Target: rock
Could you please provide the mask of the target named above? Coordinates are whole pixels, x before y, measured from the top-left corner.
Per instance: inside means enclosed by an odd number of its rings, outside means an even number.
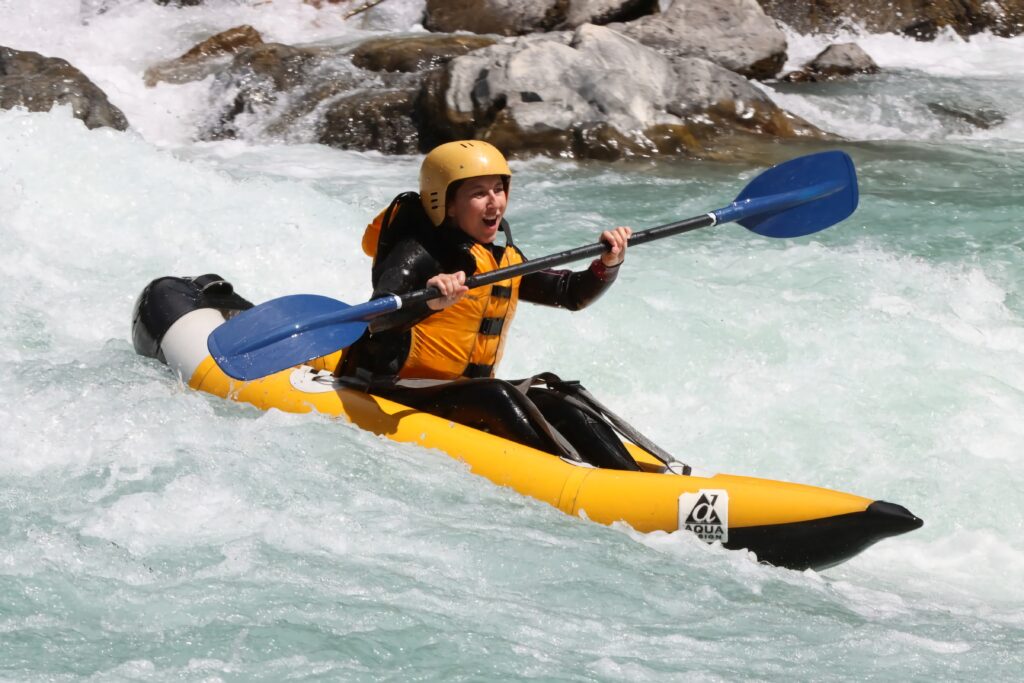
[[[629,22],[658,12],[659,3],[655,0],[634,0],[630,1],[616,0],[570,0],[565,14],[565,18],[559,28],[576,28],[586,23],[603,25],[614,22]]]
[[[345,16],[345,24],[359,29],[370,31],[392,31],[403,30],[416,25],[422,25],[424,21],[426,0],[403,0],[399,3],[381,0],[374,5],[375,0],[360,0],[351,4],[352,9]],[[350,13],[358,10],[363,10],[354,15]]]
[[[753,79],[772,79],[785,64],[787,44],[783,33],[755,0],[675,0],[665,13],[646,17],[624,24],[610,24],[613,28],[649,47],[669,56],[700,57]]]
[[[219,71],[230,62],[232,56],[244,49],[262,44],[262,37],[252,26],[242,25],[214,35],[199,43],[177,58],[153,65],[146,70],[144,79],[147,86],[152,87],[161,81],[178,84],[202,79]]]
[[[832,44],[820,53],[800,71],[788,73],[782,80],[793,82],[818,81],[828,80],[860,74],[873,74],[879,72],[879,68],[869,55],[855,43]]]
[[[315,80],[311,76],[331,53],[328,49],[314,48],[299,48],[276,43],[264,43],[240,51],[226,68],[218,72],[215,88],[217,95],[231,102],[216,122],[200,135],[207,140],[237,137],[239,120],[261,119],[259,126],[275,137],[288,129],[291,123],[308,113],[323,99],[343,93],[353,85],[354,80],[350,75],[331,70],[327,79]],[[282,92],[290,94],[287,102],[280,102]]]
[[[484,47],[494,44],[495,39],[481,36],[424,34],[415,34],[405,37],[387,37],[367,40],[358,45],[352,53],[352,61],[356,66],[373,71],[406,72],[419,72],[435,68],[444,64],[453,58]]]
[[[56,104],[71,104],[74,116],[83,121],[88,128],[110,127],[123,131],[127,129],[129,124],[122,111],[109,102],[106,94],[80,71],[63,59],[45,57],[35,52],[22,51],[0,46],[0,108],[5,109],[22,106],[33,112],[49,111]]]
[[[484,34],[496,34],[510,36],[550,30],[557,24],[558,18],[553,11],[557,0],[427,0],[424,26],[429,30],[439,32],[467,31]]]
[[[840,76],[847,76],[859,73],[879,73],[879,68],[872,58],[861,48],[855,43],[832,44],[821,52],[809,63],[808,67],[811,72],[828,78]]]
[[[495,45],[452,60],[445,68],[429,77],[424,99],[424,116],[442,139],[483,138],[512,153],[541,153],[557,156],[608,159],[680,154],[716,158],[715,139],[721,136],[750,135],[828,137],[808,123],[779,109],[762,91],[737,74],[700,58],[667,57],[613,30],[588,24],[577,29],[567,40],[559,35],[547,40],[533,36]]]
[[[442,32],[468,31],[476,33],[512,36],[563,29],[575,28],[585,23],[603,24],[615,21],[629,21],[658,11],[658,0],[427,0],[424,26],[430,30]]]
[[[980,108],[976,109],[958,104],[952,104],[944,102],[930,102],[926,104],[929,110],[941,117],[965,123],[975,128],[988,129],[1005,122],[1007,116],[996,108]]]
[[[416,93],[406,90],[371,90],[352,93],[332,102],[326,110],[318,138],[319,142],[339,149],[376,150],[390,154],[414,154],[421,150],[420,134],[415,107]]]
[[[424,75],[453,59],[494,43],[496,39],[482,36],[414,34],[370,39],[352,48],[298,48],[277,44],[263,44],[242,50],[218,75],[217,89],[227,105],[217,121],[201,135],[207,139],[231,138],[246,132],[273,139],[317,141],[344,149],[377,149],[390,153],[414,153],[422,147],[421,139],[433,139],[432,134],[422,126],[416,110]]]
[[[735,73],[701,58],[666,56],[610,28],[586,24],[573,31],[553,32],[503,39],[475,49],[472,35],[375,39],[362,47],[300,48],[268,43],[241,50],[215,81],[226,107],[220,118],[203,136],[210,138],[250,135],[277,140],[318,142],[345,149],[373,149],[391,153],[415,153],[452,139],[484,138],[513,154],[541,153],[554,156],[606,159],[668,155],[724,159],[742,157],[752,141],[795,137],[830,138],[827,134],[778,108],[761,89]],[[353,60],[376,69],[409,69],[423,66],[424,71],[368,70],[354,65]],[[431,49],[419,50],[426,38]]]
[[[811,2],[794,2],[790,0],[759,0],[768,15],[787,24],[800,33],[829,33],[850,20],[873,33],[886,32],[902,33],[923,40],[931,40],[942,30],[949,28],[964,36],[988,30],[1004,36],[1019,35],[1024,29],[1024,0],[935,0],[929,3],[916,0],[895,0],[888,2],[873,0],[815,0]]]

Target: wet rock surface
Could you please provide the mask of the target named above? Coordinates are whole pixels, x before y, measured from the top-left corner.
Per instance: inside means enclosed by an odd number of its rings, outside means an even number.
[[[376,38],[368,40],[358,45],[352,53],[352,61],[355,66],[372,71],[405,72],[411,73],[429,70],[443,65],[452,59],[477,49],[489,46],[496,42],[496,37],[438,34],[415,35],[408,36]]]
[[[739,75],[701,58],[665,56],[609,28],[585,25],[570,35],[544,41],[535,37],[499,44],[456,59],[429,80],[427,102],[436,109],[427,114],[447,139],[474,137],[487,140],[514,153],[541,153],[568,157],[605,159],[678,154],[721,158],[729,153],[716,149],[715,138],[721,135],[765,135],[781,137],[826,137],[820,130],[778,108],[764,93]]]
[[[879,73],[880,69],[871,57],[855,43],[832,44],[821,52],[801,70],[787,74],[783,80],[793,82],[818,81],[831,80],[861,74],[872,74]]]
[[[1006,114],[992,107],[971,107],[962,103],[941,101],[927,103],[928,110],[944,119],[957,122],[973,128],[988,129],[1006,122]]]
[[[719,0],[713,3],[700,0],[676,0],[665,13],[649,16],[624,24],[610,24],[611,27],[647,46],[669,56],[700,57],[750,78],[763,80],[774,77],[785,63],[787,46],[785,37],[772,18],[766,15],[756,0]]]
[[[225,109],[204,136],[213,139],[255,133],[273,139],[315,141],[345,149],[379,150],[389,153],[414,153],[451,139],[472,138],[487,139],[512,154],[542,154],[572,158],[610,159],[672,155],[730,159],[741,136],[828,138],[826,134],[780,108],[744,77],[701,58],[666,56],[610,28],[586,24],[575,30],[501,39],[465,35],[375,39],[351,48],[299,48],[272,43],[243,49],[217,78]],[[718,145],[717,138],[731,138],[730,145]]]
[[[655,13],[658,9],[658,0],[427,0],[424,25],[430,30],[441,32],[469,31],[475,33],[514,36],[532,33],[575,28],[585,23],[602,24],[632,20]]]
[[[102,127],[110,127],[124,131],[130,126],[123,112],[109,101],[107,95],[82,72],[63,59],[47,57],[31,51],[22,51],[0,46],[0,108],[9,109],[20,106],[34,112],[48,111],[55,105],[70,105],[75,117],[81,120],[91,129]]]
[[[893,0],[889,2],[878,2],[874,0],[815,0],[811,2],[794,2],[790,0],[758,0],[768,15],[785,23],[801,33],[819,33],[832,31],[848,21],[858,24],[873,32],[888,32],[899,33],[925,40],[933,40],[941,30],[951,29],[964,37],[987,30],[1003,36],[1020,35],[1024,30],[1024,0],[935,0],[931,2],[921,2],[917,0]]]
[[[786,59],[785,36],[754,0],[676,0],[665,13],[657,13],[657,2],[614,0],[488,0],[437,2],[426,2],[428,25],[474,15],[473,33],[413,33],[373,37],[355,44],[302,46],[267,43],[251,27],[241,26],[207,39],[179,57],[149,69],[147,79],[180,82],[215,74],[211,95],[216,109],[199,136],[204,139],[247,137],[280,142],[318,142],[340,148],[398,153],[419,153],[448,140],[471,137],[489,140],[510,153],[605,159],[670,156],[728,159],[744,155],[745,141],[793,138],[834,139],[805,121],[784,111],[747,78],[772,78]],[[604,27],[583,21],[597,18],[613,21]],[[583,20],[575,29],[555,29]],[[524,30],[526,35],[502,36]]]
[[[153,87],[160,81],[178,84],[202,79],[219,71],[229,63],[234,55],[246,48],[257,46],[263,43],[261,35],[252,26],[242,25],[214,35],[198,44],[179,57],[153,65],[146,70],[144,77],[147,86]]]

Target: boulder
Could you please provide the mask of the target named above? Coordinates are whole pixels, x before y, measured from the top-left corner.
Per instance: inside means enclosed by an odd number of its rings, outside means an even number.
[[[656,12],[658,8],[658,0],[427,0],[424,25],[430,30],[441,32],[469,31],[476,33],[512,36],[578,27],[585,23],[605,24],[616,21],[628,21]]]
[[[1006,115],[993,107],[980,107],[941,101],[927,103],[928,109],[941,118],[954,123],[965,124],[968,128],[963,132],[969,132],[969,128],[988,129],[1006,122]]]
[[[49,111],[54,105],[71,105],[75,117],[83,121],[88,128],[111,127],[122,131],[127,129],[129,124],[122,111],[111,103],[104,92],[79,70],[63,59],[45,57],[35,52],[16,50],[0,46],[0,108],[5,109],[21,106],[33,112]]]
[[[576,28],[586,23],[604,25],[614,22],[629,22],[658,12],[659,3],[655,0],[570,0],[561,27],[566,28]]]
[[[200,136],[208,140],[251,134],[273,139],[315,141],[346,149],[375,149],[390,153],[415,153],[434,138],[417,113],[424,76],[457,57],[495,43],[494,37],[463,35],[415,35],[372,38],[352,47],[299,48],[278,44],[263,44],[241,50],[217,76],[216,95],[225,105],[218,118]]]
[[[374,150],[389,154],[415,154],[421,150],[421,131],[417,121],[416,102],[417,94],[409,89],[356,91],[333,100],[325,110],[322,123],[318,128],[317,141],[339,149]]]
[[[144,78],[147,87],[153,87],[160,81],[178,84],[202,79],[219,71],[230,62],[232,57],[243,49],[263,44],[262,36],[252,26],[242,25],[214,35],[199,43],[177,58],[159,63],[147,68]]]
[[[879,72],[879,67],[864,50],[854,43],[832,44],[820,53],[800,71],[788,73],[783,80],[793,82],[830,80],[860,74],[871,74]]]
[[[675,0],[665,13],[640,18],[626,24],[609,24],[615,29],[645,45],[669,56],[700,57],[748,77],[762,80],[775,77],[786,61],[787,42],[783,33],[755,0]]]
[[[358,67],[372,71],[405,72],[411,73],[425,71],[441,66],[455,57],[463,55],[474,50],[494,44],[495,38],[479,36],[440,34],[414,34],[406,37],[386,37],[367,40],[358,45],[352,52],[352,61]]]
[[[316,79],[312,76],[321,68],[330,51],[326,48],[294,47],[277,43],[263,43],[256,46],[241,50],[222,71],[218,72],[215,83],[215,98],[227,101],[227,106],[217,119],[200,137],[207,139],[235,138],[240,132],[239,127],[252,124],[273,137],[278,137],[288,130],[293,122],[307,114],[321,101],[344,92],[354,84],[350,75],[329,70],[330,78]],[[282,102],[282,94],[289,95]]]
[[[439,32],[467,31],[484,34],[496,34],[510,36],[550,30],[559,22],[554,10],[558,0],[427,0],[424,26],[429,30]]]
[[[758,0],[768,15],[787,24],[800,33],[830,33],[843,24],[851,21],[875,33],[889,32],[906,34],[922,40],[932,40],[941,30],[952,29],[963,37],[987,30],[1003,36],[1019,35],[1024,29],[1024,0],[935,0],[929,3],[916,0],[893,0],[887,3],[874,0]]]
[[[826,77],[847,76],[859,73],[877,73],[879,68],[872,58],[861,48],[855,43],[832,44],[821,52],[809,63],[808,67],[812,72]]]
[[[424,115],[442,139],[476,138],[487,140],[512,153],[542,153],[556,156],[609,159],[683,154],[688,156],[721,158],[715,142],[722,136],[829,137],[810,124],[778,108],[762,91],[737,74],[701,58],[666,56],[611,29],[587,24],[570,34],[546,38],[533,36],[497,44],[456,59],[429,77],[424,100]]]
[[[322,143],[341,148],[404,153],[422,152],[441,142],[463,138],[487,139],[510,153],[605,159],[667,155],[728,159],[743,155],[748,142],[794,137],[829,138],[824,132],[778,108],[763,91],[738,74],[700,58],[663,55],[610,28],[586,24],[573,31],[552,32],[498,40],[462,35],[374,39],[360,46],[301,48],[269,43],[241,50],[215,81],[225,109],[203,136],[210,139],[250,134],[264,138]]]

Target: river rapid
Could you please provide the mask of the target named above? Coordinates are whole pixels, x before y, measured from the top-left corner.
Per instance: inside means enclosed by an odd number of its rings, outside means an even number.
[[[88,130],[68,112],[0,111],[0,613],[0,679],[16,681],[339,680],[1018,680],[1024,659],[1024,160],[1024,39],[943,36],[929,44],[894,36],[854,36],[884,73],[831,84],[762,85],[782,106],[843,137],[861,178],[861,206],[849,220],[807,238],[769,241],[733,224],[632,249],[617,284],[598,305],[576,314],[521,305],[501,374],[511,377],[548,369],[575,379],[678,457],[704,469],[808,483],[902,504],[926,521],[921,530],[880,543],[843,565],[818,573],[773,568],[681,533],[641,535],[625,526],[599,526],[492,484],[441,453],[393,443],[321,416],[266,413],[188,390],[159,363],[134,354],[129,331],[133,300],[154,277],[218,272],[253,302],[305,291],[360,302],[369,296],[369,263],[358,248],[364,225],[397,193],[414,187],[419,159],[252,139],[212,143],[192,141],[208,110],[210,82],[144,88],[141,72],[213,32],[249,22],[269,40],[305,43],[411,26],[420,5],[404,0],[383,3],[367,22],[342,23],[338,11],[282,1],[253,6],[224,2],[178,10],[126,0],[99,14],[70,0],[35,3],[0,0],[0,45],[66,58],[101,86],[132,122],[132,131]],[[725,206],[761,168],[669,160],[610,164],[534,159],[515,162],[509,219],[526,254],[537,256],[587,243],[608,225],[648,227]],[[789,34],[792,68],[835,40]],[[948,112],[998,110],[1003,122],[983,130]],[[820,149],[793,144],[791,157]]]

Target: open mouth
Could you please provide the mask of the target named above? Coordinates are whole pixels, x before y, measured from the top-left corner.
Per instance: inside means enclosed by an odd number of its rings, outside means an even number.
[[[484,226],[490,229],[497,227],[500,221],[500,216],[490,217],[492,218],[484,217],[482,223],[483,221]]]

